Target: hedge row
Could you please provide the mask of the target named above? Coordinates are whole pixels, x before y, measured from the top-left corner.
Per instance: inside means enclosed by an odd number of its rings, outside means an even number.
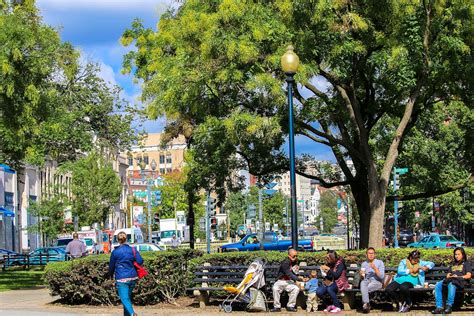
[[[64,304],[114,305],[120,302],[112,279],[108,278],[107,274],[110,255],[98,255],[65,262],[49,263],[45,269],[45,278],[52,295],[59,295]],[[140,305],[156,304],[160,302],[171,302],[177,297],[184,294],[188,281],[188,261],[203,254],[199,251],[189,249],[158,252],[143,253],[144,265],[149,272],[148,276],[139,281],[134,291],[133,299],[135,304]]]
[[[147,277],[139,281],[134,291],[134,303],[138,305],[149,305],[161,302],[172,302],[175,298],[185,294],[185,288],[192,285],[194,267],[208,262],[214,265],[247,265],[257,258],[262,258],[269,264],[277,264],[286,257],[286,253],[262,251],[252,252],[239,252],[204,255],[199,251],[184,250],[144,253],[145,266],[150,273]],[[113,280],[106,277],[108,267],[109,255],[99,255],[67,262],[52,263],[48,264],[45,270],[45,278],[52,295],[59,295],[65,304],[115,305],[119,302]],[[396,267],[402,258],[406,258],[411,249],[379,249],[376,256],[385,262],[386,267]],[[444,250],[421,250],[423,260],[433,261],[437,266],[450,264],[453,254],[453,250],[448,249]],[[325,261],[326,252],[299,252],[299,261],[305,261],[309,265],[319,265]],[[358,251],[343,251],[337,252],[343,256],[348,264],[355,263],[359,264],[365,260],[365,250]],[[466,249],[469,258],[472,262],[474,258],[474,249]]]

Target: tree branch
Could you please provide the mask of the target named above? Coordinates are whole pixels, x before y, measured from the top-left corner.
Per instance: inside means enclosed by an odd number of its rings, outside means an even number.
[[[387,202],[395,201],[396,200],[401,201],[416,200],[414,199],[433,197],[441,195],[455,191],[463,188],[474,182],[474,177],[471,173],[469,180],[465,183],[458,184],[439,190],[434,190],[436,191],[418,193],[414,194],[402,195],[397,195],[387,196],[386,199]]]
[[[350,181],[341,181],[331,182],[327,182],[320,177],[313,175],[307,174],[298,170],[296,170],[296,173],[300,175],[310,179],[317,180],[323,187],[328,188],[329,188],[337,186],[342,186],[350,184]]]

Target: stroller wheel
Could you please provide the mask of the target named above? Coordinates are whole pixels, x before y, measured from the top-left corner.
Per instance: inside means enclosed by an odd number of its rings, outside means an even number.
[[[224,312],[229,313],[233,312],[232,311],[232,306],[230,305],[225,305],[223,306]]]

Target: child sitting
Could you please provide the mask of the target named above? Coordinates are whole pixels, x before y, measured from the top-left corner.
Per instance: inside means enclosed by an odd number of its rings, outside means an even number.
[[[310,273],[310,279],[305,285],[305,290],[308,292],[307,297],[307,307],[306,311],[311,313],[311,310],[317,311],[318,309],[318,298],[316,294],[316,291],[318,287],[317,271],[313,269]]]

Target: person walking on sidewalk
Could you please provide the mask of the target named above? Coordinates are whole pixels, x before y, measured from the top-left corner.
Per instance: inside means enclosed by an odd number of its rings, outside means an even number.
[[[385,274],[385,270],[384,263],[380,260],[376,259],[376,255],[374,247],[369,247],[366,251],[366,255],[367,261],[363,262],[361,266],[360,273],[362,280],[360,284],[360,290],[362,295],[363,309],[363,313],[370,313],[370,306],[369,293],[379,290],[383,287],[383,282]]]
[[[288,292],[289,298],[287,306],[287,311],[292,312],[296,312],[296,301],[300,288],[298,284],[299,280],[305,281],[308,279],[305,279],[295,273],[298,269],[297,252],[295,249],[288,249],[288,258],[281,262],[278,273],[277,280],[273,286],[274,307],[271,312],[281,312],[280,294],[284,291]]]
[[[135,252],[135,256],[133,249],[126,243],[127,239],[127,236],[125,232],[119,232],[117,238],[120,245],[112,252],[109,264],[109,275],[111,276],[115,273],[116,286],[118,291],[119,296],[124,308],[124,315],[129,316],[136,315],[133,309],[132,302],[132,292],[138,280],[138,275],[134,265],[134,261],[141,265],[143,264],[143,260],[139,252]]]

